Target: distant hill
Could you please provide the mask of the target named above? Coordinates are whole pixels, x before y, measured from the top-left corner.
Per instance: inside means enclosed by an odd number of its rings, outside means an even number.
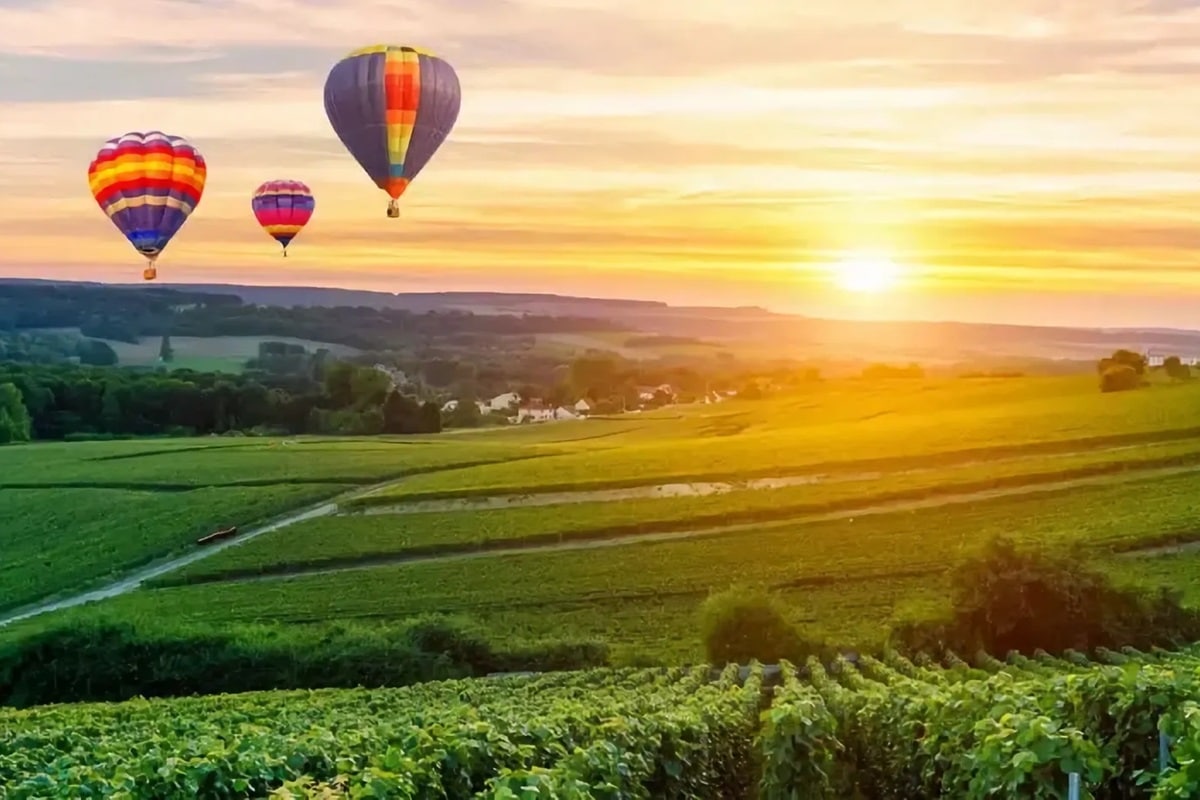
[[[0,283],[26,283],[105,286],[138,292],[172,290],[191,296],[235,296],[247,304],[289,307],[366,307],[409,311],[414,313],[464,311],[482,315],[535,315],[601,319],[640,333],[662,336],[701,338],[708,342],[727,342],[730,347],[752,343],[777,349],[780,357],[858,358],[868,362],[904,359],[944,362],[1012,357],[1082,360],[1094,359],[1118,348],[1153,349],[1186,356],[1200,356],[1200,331],[1153,328],[1085,328],[950,322],[874,322],[822,319],[775,313],[759,307],[704,307],[672,306],[660,301],[591,298],[552,294],[483,292],[442,292],[396,293],[333,288],[249,286],[226,284],[109,284],[0,278]]]

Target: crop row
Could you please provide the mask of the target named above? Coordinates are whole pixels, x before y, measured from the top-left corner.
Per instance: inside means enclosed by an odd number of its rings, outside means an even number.
[[[1082,777],[1083,797],[1183,800],[1200,790],[1194,756],[1200,749],[1200,654],[1182,653],[1107,653],[1095,664],[1082,657],[983,659],[974,668],[950,656],[948,666],[913,663],[897,656],[823,665],[811,660],[802,671],[784,663],[781,685],[766,693],[761,666],[752,667],[744,681],[732,665],[714,680],[708,667],[655,670],[608,670],[431,683],[401,689],[277,692],[0,711],[0,785],[11,800],[89,796],[140,798],[258,798],[282,787],[282,796],[514,800],[518,798],[723,798],[822,800],[838,797],[906,798],[1064,797],[1069,774]]]
[[[1200,775],[1191,757],[1200,747],[1200,715],[1195,700],[1200,689],[1200,657],[1195,653],[1164,654],[1106,653],[1100,664],[1076,655],[1068,659],[1011,657],[1007,663],[983,656],[974,668],[952,657],[949,670],[920,666],[895,656],[882,661],[866,657],[855,667],[842,660],[829,669],[811,659],[804,669],[805,680],[789,665],[770,711],[765,715],[761,743],[767,769],[764,774],[764,800],[797,797],[825,798],[863,796],[876,798],[991,797],[1066,798],[1071,773],[1078,775],[1084,798],[1149,798],[1167,800],[1195,797],[1200,788]],[[795,764],[810,764],[806,773],[796,772]]]
[[[21,606],[56,593],[78,588],[110,574],[127,571],[180,548],[190,546],[197,536],[231,523],[247,525],[336,494],[353,487],[335,484],[285,484],[274,486],[226,488],[203,487],[181,492],[119,490],[102,488],[2,489],[4,522],[0,529],[0,611]]]
[[[898,602],[924,598],[901,596],[912,584],[892,587],[891,582],[918,576],[935,592],[952,566],[996,534],[1014,534],[1048,545],[1080,543],[1103,549],[1159,541],[1157,537],[1190,527],[1200,518],[1200,506],[1187,490],[1188,477],[1123,485],[1122,494],[1139,502],[1111,503],[1112,487],[1101,486],[898,513],[869,515],[836,521],[783,524],[745,532],[607,547],[600,551],[562,550],[408,563],[275,580],[201,584],[139,591],[103,604],[118,614],[147,617],[169,607],[173,618],[222,622],[269,620],[291,622],[361,618],[400,618],[429,612],[484,616],[502,612],[510,617],[528,608],[549,631],[566,627],[557,614],[592,615],[605,624],[606,640],[620,643],[647,623],[626,617],[627,631],[612,628],[624,607],[643,601],[676,611],[672,598],[686,597],[686,617],[658,627],[665,646],[671,638],[695,643],[694,609],[706,593],[740,583],[795,592],[803,615],[820,623],[824,619],[842,632],[857,626],[857,617],[872,614],[868,626],[882,623]],[[338,529],[332,522],[325,535],[343,538],[363,528]],[[509,512],[491,511],[476,517],[510,516]],[[415,523],[427,515],[396,518]],[[556,524],[549,513],[542,525]]]
[[[820,514],[895,507],[900,512],[943,497],[951,505],[944,511],[954,531],[979,531],[979,519],[991,518],[989,529],[1020,530],[1038,538],[1075,538],[1101,545],[1135,542],[1166,530],[1183,529],[1200,517],[1200,502],[1192,506],[1180,489],[1191,477],[1184,475],[1137,484],[1139,504],[1112,505],[1103,501],[1113,490],[1103,484],[1053,491],[1024,486],[1066,477],[1063,473],[1006,473],[1003,468],[1020,466],[1011,463],[960,470],[945,469],[871,479],[761,490],[740,490],[710,496],[571,503],[510,508],[339,516],[308,521],[227,550],[168,577],[162,583],[188,583],[233,576],[287,572],[293,569],[368,563],[377,560],[467,552],[507,547],[539,547],[592,539],[610,539],[676,531],[692,531],[786,522],[811,515],[815,531],[852,530],[859,541],[881,529],[909,526],[903,514],[859,518],[852,529],[846,519],[819,522]],[[967,512],[972,520],[967,526],[954,525],[956,492],[975,502],[982,513]],[[1031,493],[982,501],[971,493],[1016,483],[1009,491]],[[1092,466],[1103,470],[1136,469],[1139,462],[1127,455],[1115,463],[1096,462]],[[1073,459],[1057,459],[1056,469],[1069,469]],[[1190,458],[1200,469],[1200,454],[1193,443]],[[1099,505],[1105,512],[1099,515],[1090,510]]]
[[[707,668],[550,674],[542,677],[435,683],[396,690],[281,692],[102,705],[59,706],[0,714],[0,783],[9,799],[117,796],[129,798],[260,798],[281,786],[300,796],[427,798],[608,797],[748,797],[753,784],[752,739],[761,700],[761,670],[742,684],[734,667],[712,683]]]
[[[659,420],[645,429],[561,455],[534,460],[516,470],[495,465],[417,477],[397,492],[411,496],[451,496],[510,492],[582,489],[633,483],[787,474],[819,465],[879,459],[928,463],[945,459],[961,461],[963,451],[980,451],[980,458],[1074,445],[1079,449],[1096,445],[1099,438],[1126,444],[1164,441],[1171,431],[1195,438],[1194,389],[1158,389],[1119,396],[1099,394],[1091,378],[972,382],[942,380],[881,387],[842,381],[777,400],[687,409],[678,420]],[[895,463],[878,468],[895,469]]]
[[[307,440],[299,444],[283,444],[281,440],[259,441],[189,439],[32,445],[0,449],[0,492],[3,496],[4,523],[0,532],[0,611],[15,608],[58,593],[78,589],[112,574],[119,574],[192,543],[197,536],[227,525],[247,526],[366,483],[450,464],[478,463],[504,457],[514,451],[494,445],[475,448],[449,443],[334,440]]]
[[[7,448],[0,452],[0,488],[12,486],[107,486],[118,480],[124,486],[169,488],[315,481],[362,483],[433,469],[501,461],[524,453],[520,448],[494,443],[467,443],[459,441],[409,441],[303,438],[297,439],[222,439],[136,440],[112,442],[49,443]]]

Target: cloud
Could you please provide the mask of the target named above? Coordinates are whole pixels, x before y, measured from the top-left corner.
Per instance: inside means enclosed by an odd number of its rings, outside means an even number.
[[[318,195],[318,212],[303,238],[310,253],[337,276],[451,267],[512,282],[574,264],[606,275],[691,275],[729,296],[736,271],[779,277],[842,248],[884,245],[949,282],[962,275],[981,286],[1037,285],[1048,281],[1115,283],[1153,272],[1155,282],[1184,281],[1200,210],[1200,122],[1184,99],[1200,62],[1200,9],[1182,0],[1021,0],[991,5],[944,0],[840,0],[833,2],[694,0],[347,0],[142,0],[135,25],[117,0],[0,3],[0,231],[10,245],[0,264],[100,263],[124,270],[131,254],[87,193],[83,170],[105,137],[153,127],[189,137],[210,162],[203,205],[168,251],[176,264],[214,270],[245,263],[267,275],[280,268],[247,212],[247,193],[262,180],[278,176],[306,180]],[[383,219],[384,198],[340,145],[325,116],[320,94],[329,67],[352,47],[391,37],[432,48],[456,65],[464,89],[463,110],[452,136],[406,197],[399,225]],[[289,259],[289,270],[323,268]]]

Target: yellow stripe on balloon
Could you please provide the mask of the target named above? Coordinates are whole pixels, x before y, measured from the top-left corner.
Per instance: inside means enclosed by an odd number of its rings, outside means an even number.
[[[345,58],[351,58],[360,56],[394,52],[404,50],[411,51],[419,55],[423,55],[435,58],[435,54],[430,51],[420,48],[408,46],[401,46],[385,44],[376,44],[357,49],[348,54]]]

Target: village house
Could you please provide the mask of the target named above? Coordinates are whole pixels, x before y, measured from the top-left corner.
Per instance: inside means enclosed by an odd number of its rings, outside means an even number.
[[[1142,352],[1148,367],[1162,367],[1166,359],[1173,355],[1177,355],[1183,365],[1194,366],[1200,365],[1200,356],[1194,355],[1182,355],[1164,351],[1153,348],[1149,348]]]
[[[669,384],[663,384],[656,386],[641,386],[637,387],[638,396],[641,401],[649,401],[655,399],[656,395],[661,393],[667,397],[669,403],[674,403],[676,394],[674,388]]]
[[[507,411],[511,410],[520,403],[520,398],[517,392],[507,392],[498,395],[490,399],[487,403],[489,410],[494,411]]]
[[[509,418],[510,422],[517,424],[572,420],[581,418],[579,414],[563,406],[554,407],[545,405],[540,399],[532,399],[527,403],[523,404],[518,408],[516,416]]]

